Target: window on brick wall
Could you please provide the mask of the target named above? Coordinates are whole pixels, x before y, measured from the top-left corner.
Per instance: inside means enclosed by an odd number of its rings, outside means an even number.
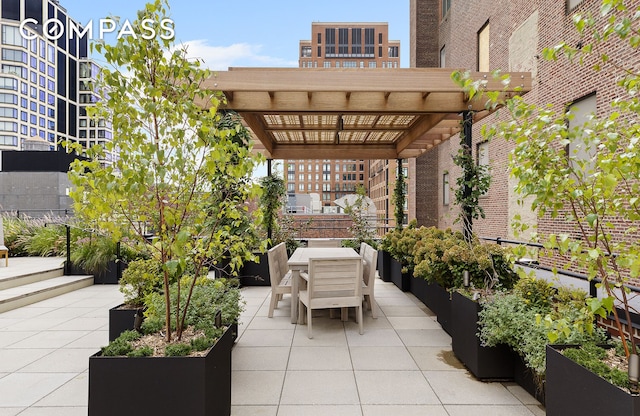
[[[478,33],[478,54],[477,58],[478,64],[478,71],[485,72],[489,72],[490,70],[489,56],[490,42],[490,25],[488,21]]]
[[[445,68],[446,66],[446,53],[445,46],[443,46],[440,50],[440,65],[439,65],[441,68]]]
[[[444,172],[443,177],[443,205],[449,205],[450,201],[450,193],[449,178],[449,174]]]
[[[442,4],[442,17],[445,17],[447,14],[451,6],[451,0],[441,0]]]
[[[477,164],[481,166],[488,166],[489,164],[489,145],[488,141],[483,141],[485,142],[478,143],[477,146]]]
[[[592,94],[576,101],[567,107],[572,116],[568,121],[568,126],[570,130],[581,127],[590,117],[596,113],[596,94]],[[574,167],[577,171],[581,171],[585,174],[589,174],[589,172],[593,167],[590,161],[594,155],[596,150],[594,146],[587,146],[583,140],[577,139],[567,145],[566,150],[569,156],[575,160]]]
[[[584,0],[566,0],[566,9],[567,13],[571,12],[574,8],[578,6]]]

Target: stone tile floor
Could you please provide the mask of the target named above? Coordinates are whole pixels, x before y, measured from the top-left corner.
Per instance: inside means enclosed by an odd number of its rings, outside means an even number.
[[[364,335],[360,335],[353,319],[344,323],[321,312],[314,318],[314,338],[308,340],[306,326],[292,325],[289,320],[290,303],[287,295],[271,319],[267,317],[270,293],[269,287],[249,287],[242,290],[247,307],[241,318],[239,339],[233,351],[232,412],[233,416],[284,416],[295,415],[374,416],[383,415],[406,416],[518,416],[545,415],[544,407],[514,383],[486,383],[475,380],[454,357],[451,350],[451,340],[428,310],[410,294],[400,292],[393,284],[377,281],[376,292],[380,313],[376,320],[366,313]],[[120,303],[122,298],[116,286],[96,285],[0,314],[0,416],[87,415],[88,358],[108,341],[108,309]]]

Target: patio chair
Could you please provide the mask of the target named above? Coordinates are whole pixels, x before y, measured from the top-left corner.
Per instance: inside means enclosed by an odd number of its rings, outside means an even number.
[[[5,267],[8,267],[8,256],[9,252],[8,248],[4,245],[4,237],[3,224],[3,220],[1,216],[0,218],[0,256],[4,255],[5,259]]]
[[[299,321],[303,321],[304,315],[303,304],[306,308],[306,317],[308,329],[308,338],[312,339],[312,311],[316,309],[339,308],[356,307],[356,320],[359,325],[359,333],[363,335],[362,288],[362,260],[358,258],[333,258],[329,259],[310,259],[308,273],[301,273],[301,277],[307,280],[307,289],[299,292]]]
[[[288,260],[285,242],[283,242],[268,250],[268,256],[270,283],[271,285],[271,299],[269,309],[268,317],[272,319],[274,311],[279,301],[282,300],[284,294],[291,294],[291,272],[288,268]]]
[[[370,311],[371,309],[372,318],[377,318],[376,304],[374,292],[375,281],[377,277],[377,261],[378,255],[376,250],[368,244],[364,243],[364,250],[360,252],[364,261],[363,268],[362,290],[363,296],[363,301],[365,301]]]
[[[307,242],[307,247],[312,248],[332,248],[341,247],[341,240],[337,239],[309,239]]]

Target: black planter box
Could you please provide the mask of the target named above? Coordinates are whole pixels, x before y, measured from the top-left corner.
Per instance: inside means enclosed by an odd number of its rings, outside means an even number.
[[[377,266],[378,270],[381,280],[386,282],[390,282],[391,280],[390,263],[391,265],[391,255],[387,252],[383,250],[378,250],[378,255]]]
[[[451,302],[451,331],[453,352],[456,356],[477,379],[509,380],[514,378],[514,363],[515,357],[513,351],[505,345],[490,347],[482,346],[478,336],[479,328],[478,324],[481,307],[479,303],[457,292],[453,292]]]
[[[113,260],[108,262],[105,269],[97,273],[88,272],[83,268],[73,264],[73,263],[68,266],[67,274],[72,275],[94,275],[94,284],[118,284],[124,270],[126,269],[127,264],[121,261],[117,262]]]
[[[537,400],[542,404],[545,404],[545,396],[546,384],[544,380],[540,380],[536,373],[526,365],[523,358],[514,352],[515,357],[514,364],[514,381]]]
[[[420,277],[413,277],[411,281],[410,288],[412,294],[424,304],[427,305],[427,293],[429,289],[429,283],[424,279]]]
[[[245,263],[240,270],[239,275],[240,284],[243,286],[270,286],[269,268],[268,261],[268,255],[265,253],[259,253],[259,262],[250,261]]]
[[[89,393],[88,416],[131,416],[150,415],[229,416],[231,412],[231,351],[233,343],[233,333],[228,329],[205,357],[146,357],[140,358],[118,357],[103,357],[99,353],[89,357]]]
[[[425,305],[436,314],[438,322],[447,333],[451,335],[451,296],[450,292],[438,284],[434,283],[429,283],[426,293]]]
[[[129,308],[122,304],[109,310],[109,342],[115,340],[123,331],[135,329],[136,317],[137,315],[140,322],[142,324],[143,314],[143,308]]]
[[[561,354],[559,350],[571,347],[567,346],[547,346],[546,353],[546,416],[592,416],[597,415],[640,416],[640,397],[632,395],[617,387]]]
[[[402,264],[394,258],[391,258],[390,269],[391,280],[397,287],[403,291],[410,291],[411,277],[409,273],[402,273]]]

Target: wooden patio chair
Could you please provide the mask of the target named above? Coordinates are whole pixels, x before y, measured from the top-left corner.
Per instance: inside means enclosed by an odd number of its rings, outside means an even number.
[[[299,292],[299,321],[304,321],[304,311],[303,304],[306,308],[306,318],[308,329],[308,338],[312,339],[312,310],[317,309],[340,308],[356,307],[356,320],[359,325],[359,333],[363,335],[362,288],[362,260],[358,258],[333,258],[329,259],[310,259],[308,273],[301,273],[301,277],[307,280],[307,289]]]
[[[285,242],[283,242],[268,250],[268,256],[270,283],[271,285],[271,298],[268,315],[269,319],[273,317],[274,310],[277,306],[278,302],[282,299],[284,294],[291,294],[291,276],[292,274],[288,267],[288,259]]]

